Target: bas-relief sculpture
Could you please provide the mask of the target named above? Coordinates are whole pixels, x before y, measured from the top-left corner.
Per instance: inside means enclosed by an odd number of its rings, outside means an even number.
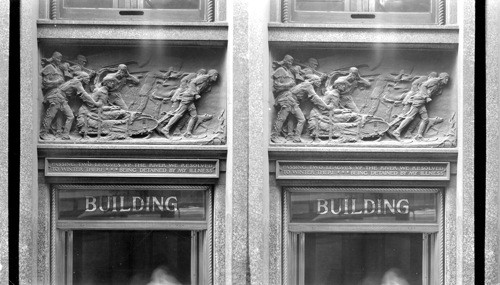
[[[427,107],[433,103],[433,99],[441,95],[447,86],[450,76],[445,72],[437,73],[433,71],[426,75],[417,75],[407,74],[403,69],[397,73],[373,74],[362,76],[359,69],[369,67],[365,64],[351,67],[344,67],[325,73],[317,70],[319,63],[316,58],[309,58],[306,63],[297,62],[291,55],[285,55],[282,61],[273,62],[272,87],[276,117],[271,130],[271,142],[275,144],[337,144],[354,143],[360,145],[400,145],[428,147],[452,147],[456,145],[456,129],[455,114],[451,111],[448,118],[434,117],[427,111]],[[366,102],[359,108],[352,96],[363,96]],[[449,129],[437,128],[445,119],[448,120]]]
[[[187,72],[170,67],[166,70],[142,70],[130,73],[127,63],[138,63],[134,61],[104,66],[95,71],[87,68],[87,57],[78,54],[75,60],[65,59],[61,53],[56,51],[49,59],[42,58],[41,82],[43,101],[40,135],[41,141],[69,141],[88,142],[110,140],[153,141],[161,143],[212,144],[225,144],[225,112],[223,106],[209,106],[213,113],[198,114],[197,106],[203,96],[211,96],[212,87],[218,84],[219,74],[216,69],[207,70],[202,68],[195,72]],[[207,124],[216,119],[219,124]]]

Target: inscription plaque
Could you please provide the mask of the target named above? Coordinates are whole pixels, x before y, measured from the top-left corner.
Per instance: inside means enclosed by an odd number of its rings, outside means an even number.
[[[45,158],[45,176],[94,177],[102,176],[109,177],[162,177],[185,178],[218,178],[219,174],[219,161],[215,159],[191,160],[169,159],[148,160],[140,159],[92,159],[90,158],[80,159]]]
[[[350,179],[363,180],[450,180],[450,166],[449,162],[374,162],[318,161],[282,161],[278,160],[276,163],[276,179],[327,179],[346,180]]]

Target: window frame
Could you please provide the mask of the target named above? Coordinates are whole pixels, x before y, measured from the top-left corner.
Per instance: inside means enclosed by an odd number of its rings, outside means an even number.
[[[213,208],[212,203],[213,187],[204,185],[81,185],[73,185],[66,184],[53,186],[51,194],[51,273],[50,284],[72,284],[72,275],[67,272],[72,272],[73,230],[80,230],[96,231],[103,230],[109,231],[116,230],[146,230],[169,231],[182,230],[191,232],[191,276],[192,284],[204,284],[207,280],[210,285],[212,281],[212,254]],[[91,221],[58,221],[59,206],[57,196],[58,191],[85,190],[104,190],[109,191],[118,190],[122,191],[130,188],[144,190],[192,190],[205,191],[206,207],[205,211],[206,221],[200,221]]]
[[[291,4],[282,6],[282,14],[290,16],[289,22],[300,23],[333,23],[337,24],[342,23],[357,23],[373,25],[374,24],[380,24],[385,25],[389,24],[400,25],[439,25],[444,24],[445,12],[445,0],[430,0],[430,12],[379,12],[347,11],[308,11],[298,10],[297,5],[297,0],[288,0]],[[355,0],[344,0],[345,5],[349,5],[349,2]],[[353,18],[352,15],[355,15],[361,18]]]
[[[431,187],[425,188],[412,188],[408,187],[390,188],[348,187],[283,187],[283,273],[282,278],[284,284],[303,285],[305,278],[305,233],[319,232],[340,233],[421,233],[423,238],[422,259],[422,277],[425,285],[434,284],[444,285],[444,189]],[[379,193],[431,193],[436,194],[437,209],[436,207],[437,219],[436,223],[423,224],[399,223],[386,223],[382,224],[368,223],[323,223],[319,224],[305,223],[303,227],[298,223],[291,223],[291,201],[290,196],[292,192],[323,192],[335,192],[346,193],[350,192]]]
[[[198,9],[152,9],[130,8],[80,8],[64,7],[64,0],[50,0],[50,15],[51,19],[66,20],[87,20],[92,21],[96,20],[111,21],[126,21],[159,22],[196,22],[213,21],[213,15],[214,0],[201,0]],[[143,13],[140,15],[120,15],[120,11],[135,11],[135,13]],[[140,7],[141,0],[131,0],[137,3],[135,6]]]

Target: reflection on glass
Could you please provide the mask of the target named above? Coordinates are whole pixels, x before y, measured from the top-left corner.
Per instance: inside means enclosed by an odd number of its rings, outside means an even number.
[[[303,11],[344,11],[345,7],[344,0],[296,0],[296,10]]]
[[[73,270],[72,275],[74,284],[93,284],[122,285],[135,284],[139,285],[180,284],[190,284],[191,264],[191,231],[73,231]]]
[[[84,190],[58,191],[59,215],[59,220],[107,220],[112,219],[137,220],[205,220],[205,212],[206,204],[205,191],[189,190],[128,190],[118,191],[116,190],[106,191]]]
[[[128,9],[198,9],[200,5],[200,0],[64,0],[64,7],[69,8],[105,8]]]
[[[198,9],[200,0],[143,0],[143,7],[146,9]]]
[[[292,192],[290,196],[291,204],[291,222],[298,223],[334,223],[338,222],[355,223],[383,223],[387,222],[396,223],[437,223],[437,206],[436,194],[430,193],[362,193],[340,192]]]
[[[405,13],[416,12],[431,12],[431,0],[296,0],[296,10],[301,11],[314,11],[323,12],[334,11],[338,12],[342,11],[351,12],[401,12]]]
[[[430,7],[431,7],[430,0],[376,0],[375,11],[376,12],[429,12],[431,11]]]
[[[316,285],[324,284],[351,285],[355,284],[364,285],[387,285],[391,284],[404,285],[422,285],[422,234],[382,234],[342,233],[338,234],[332,233],[305,233],[305,284]]]

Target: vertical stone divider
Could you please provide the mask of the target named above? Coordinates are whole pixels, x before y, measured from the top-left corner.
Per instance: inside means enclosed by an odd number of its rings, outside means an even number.
[[[0,55],[0,86],[4,86],[0,91],[0,107],[1,113],[0,118],[0,122],[3,127],[3,134],[0,139],[0,166],[1,170],[0,179],[0,184],[4,186],[0,188],[0,195],[2,198],[0,202],[1,209],[9,209],[8,204],[8,187],[5,187],[8,183],[8,128],[7,128],[9,120],[8,108],[9,74],[9,63],[10,13],[10,1],[0,1],[0,18],[2,20],[0,24],[0,35],[3,40],[0,43],[0,49],[2,52]],[[0,233],[0,284],[8,284],[9,272],[9,241],[8,236],[17,233],[13,232],[9,232],[9,212],[4,210],[0,215],[0,229],[3,229]]]
[[[19,193],[20,197],[19,204],[19,284],[36,284],[37,276],[37,237],[38,233],[37,226],[38,208],[37,157],[38,127],[39,123],[37,119],[38,113],[37,100],[39,95],[38,80],[39,74],[37,32],[36,24],[39,9],[38,1],[22,0],[20,4],[21,8],[20,31],[20,55],[21,61],[20,70],[21,74],[20,83],[20,96],[19,101],[21,106],[20,131],[20,165],[19,174],[20,178]]]
[[[500,40],[498,36],[500,33],[500,2],[496,0],[486,0],[486,55],[487,59],[486,64],[486,105],[488,108],[486,110],[486,146],[487,150],[486,181],[486,193],[485,206],[486,210],[485,225],[485,284],[490,285],[495,285],[500,283],[500,214],[498,207],[500,203],[500,192],[499,188],[500,182],[500,104],[499,96],[500,92]]]
[[[228,141],[226,209],[226,284],[269,284],[269,176],[267,148],[268,144],[267,111],[267,98],[269,90],[269,55],[267,29],[269,18],[269,1],[236,0],[228,2],[228,70],[232,73],[228,77]]]
[[[248,31],[249,89],[249,143],[249,178],[248,201],[249,205],[248,224],[250,272],[250,284],[270,284],[270,254],[269,250],[270,238],[277,238],[270,234],[270,205],[269,166],[268,152],[269,138],[268,126],[269,118],[268,105],[270,77],[269,60],[268,27],[270,11],[270,0],[262,1],[248,0]]]
[[[38,206],[38,234],[37,241],[38,245],[37,260],[37,284],[50,284],[51,260],[51,252],[52,248],[51,243],[52,226],[51,209],[51,199],[52,201],[51,192],[48,184],[42,182],[44,177],[43,170],[39,174],[39,180],[40,182],[38,192],[39,197]]]
[[[248,260],[248,230],[247,226],[248,198],[248,181],[249,175],[248,171],[249,151],[249,116],[248,112],[249,102],[249,79],[248,74],[249,70],[248,43],[248,15],[247,4],[249,0],[235,0],[228,2],[227,17],[228,26],[227,75],[228,88],[227,97],[227,122],[228,134],[227,143],[228,151],[227,156],[225,210],[225,280],[224,284],[247,284]]]
[[[459,152],[457,166],[457,205],[456,209],[457,217],[457,254],[456,265],[457,279],[455,284],[475,284],[474,267],[474,192],[474,123],[475,119],[474,108],[474,88],[475,80],[474,76],[475,58],[475,1],[471,0],[467,0],[458,2],[459,43],[458,54],[458,72],[457,77],[458,91],[459,137],[458,146]],[[476,96],[484,96],[484,94],[476,94]],[[485,84],[481,82],[478,84]]]

